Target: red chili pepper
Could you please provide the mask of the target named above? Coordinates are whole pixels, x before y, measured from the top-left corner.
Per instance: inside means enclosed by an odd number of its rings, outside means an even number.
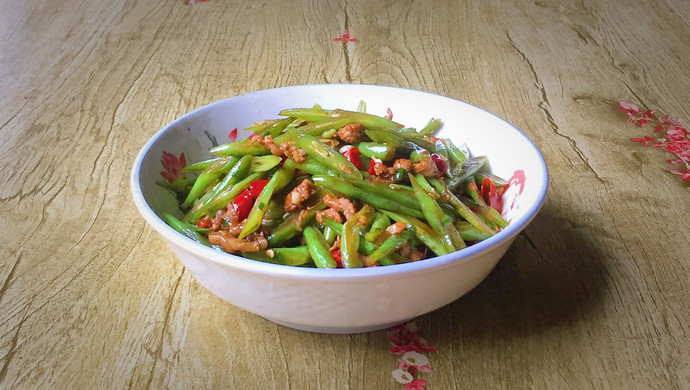
[[[356,167],[360,170],[364,169],[359,157],[360,157],[360,151],[356,148],[352,148],[347,150],[342,154]]]
[[[431,158],[434,162],[438,171],[442,174],[446,174],[445,173],[447,169],[447,164],[445,160],[441,155],[434,153],[432,155],[431,153]]]
[[[342,262],[340,249],[338,248],[337,248],[330,251],[331,254],[335,260],[337,265],[337,268],[343,268]]]
[[[196,224],[198,227],[203,228],[210,228],[212,225],[212,221],[209,219],[199,219]]]
[[[249,189],[246,189],[232,201],[233,209],[239,221],[245,220],[248,216],[252,208],[253,204],[253,198]]]
[[[263,180],[257,180],[250,183],[249,188],[250,193],[253,199],[256,199],[269,181],[269,179],[265,179]]]
[[[500,213],[502,206],[500,202],[496,187],[492,180],[485,176],[481,184],[481,188],[480,193],[482,197],[488,205],[495,209]]]

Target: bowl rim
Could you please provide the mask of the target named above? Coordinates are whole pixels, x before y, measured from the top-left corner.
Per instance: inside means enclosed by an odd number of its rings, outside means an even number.
[[[412,273],[416,274],[429,272],[457,264],[471,261],[499,246],[508,243],[528,225],[536,215],[544,203],[549,183],[549,172],[544,158],[537,146],[530,138],[514,125],[493,113],[469,103],[441,95],[423,91],[399,87],[368,84],[304,84],[258,90],[228,97],[197,108],[179,117],[161,128],[142,146],[133,163],[130,176],[130,189],[135,205],[148,224],[168,241],[190,252],[223,266],[249,272],[300,279],[336,280],[399,277]],[[536,201],[529,206],[525,213],[495,235],[483,241],[451,253],[414,262],[386,266],[349,269],[321,269],[282,265],[258,261],[219,251],[196,242],[176,231],[162,220],[146,202],[140,183],[139,174],[144,158],[155,143],[170,129],[191,116],[227,101],[249,95],[279,90],[304,89],[310,88],[367,88],[400,90],[452,100],[469,106],[506,124],[526,140],[538,157],[540,169],[543,173],[543,179],[539,184]]]

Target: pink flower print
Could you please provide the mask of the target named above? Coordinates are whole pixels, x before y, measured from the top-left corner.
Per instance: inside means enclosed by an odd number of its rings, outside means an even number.
[[[185,173],[182,169],[186,166],[186,161],[184,153],[183,153],[178,157],[171,153],[163,151],[161,161],[164,171],[161,172],[161,176],[167,180],[171,184],[177,180],[186,178]]]

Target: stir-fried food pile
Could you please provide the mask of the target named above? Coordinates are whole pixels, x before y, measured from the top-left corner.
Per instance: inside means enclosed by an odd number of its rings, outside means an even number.
[[[306,109],[287,109],[279,113],[284,119],[262,121],[247,128],[253,134],[246,139],[217,146],[209,151],[215,158],[186,166],[182,171],[199,173],[196,180],[168,187],[176,192],[184,215],[181,219],[168,213],[163,216],[167,223],[181,233],[201,243],[248,258],[280,264],[326,268],[349,268],[399,264],[447,254],[492,236],[507,224],[501,216],[501,197],[507,186],[506,181],[489,173],[487,159],[482,156],[472,157],[465,146],[456,146],[451,140],[434,137],[443,124],[436,118],[421,129],[406,128],[386,117],[366,114],[363,102],[357,111],[325,110],[318,106]]]

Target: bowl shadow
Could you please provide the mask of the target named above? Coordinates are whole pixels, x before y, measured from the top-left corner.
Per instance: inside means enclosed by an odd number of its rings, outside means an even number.
[[[418,318],[416,322],[422,334],[437,345],[441,345],[459,337],[466,341],[475,338],[487,338],[497,334],[503,339],[541,333],[555,327],[565,326],[586,316],[601,306],[607,283],[606,259],[611,257],[605,251],[605,247],[596,242],[596,237],[587,230],[569,221],[554,207],[547,202],[534,220],[517,238],[506,254],[487,278],[474,289],[458,300],[442,308]]]

